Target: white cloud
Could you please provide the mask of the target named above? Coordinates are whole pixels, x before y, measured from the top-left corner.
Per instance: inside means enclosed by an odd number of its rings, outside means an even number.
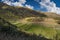
[[[25,7],[32,9],[34,9],[34,7],[30,5],[25,5]]]
[[[23,8],[23,5],[19,2],[15,2],[11,4],[14,6],[22,6]]]
[[[15,0],[3,0],[1,1],[7,4],[13,6],[11,5],[18,6],[23,6],[24,3],[25,5],[26,0],[20,0],[17,2],[12,2]]]
[[[41,2],[48,3],[46,2],[50,2],[50,0],[41,0]]]
[[[18,0],[18,2],[16,1],[15,3],[14,0],[3,0],[1,1],[9,5],[13,6],[17,6],[26,7],[31,9],[35,8],[33,6],[25,4],[26,2],[26,0]],[[25,5],[26,6],[23,5],[24,3]]]
[[[25,4],[26,0],[19,0],[20,3]]]
[[[41,0],[35,0],[33,1],[39,2]]]
[[[5,4],[11,5],[11,2],[9,0],[5,1],[7,0],[2,0],[2,2],[7,3]]]
[[[47,10],[47,12],[51,12],[58,13],[59,15],[60,11],[60,8],[56,6],[56,5],[52,0],[52,2],[49,0],[41,0],[40,4],[41,6],[41,8],[46,8]]]

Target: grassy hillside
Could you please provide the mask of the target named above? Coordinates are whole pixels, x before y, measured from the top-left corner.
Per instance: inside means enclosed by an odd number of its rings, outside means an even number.
[[[33,10],[27,9],[28,8],[19,7],[19,8],[11,6],[5,5],[7,4],[0,3],[1,4],[0,7],[1,5],[0,10],[0,17],[2,17],[8,20],[13,20],[11,21],[22,19],[20,18],[31,17],[38,17],[36,16],[42,17],[46,17],[46,15],[40,13]]]
[[[26,33],[29,33],[29,34],[36,34],[36,35],[39,35],[39,34],[43,35],[45,37],[50,39],[54,39],[57,33],[57,31],[56,31],[57,29],[60,28],[60,15],[54,13],[43,13],[43,12],[39,12],[34,10],[31,10],[32,9],[24,8],[24,7],[13,7],[13,6],[9,6],[10,5],[4,4],[4,3],[0,3],[0,17],[7,21],[10,23],[14,25],[17,27],[17,30],[21,31]],[[7,24],[4,24],[4,26],[9,26]],[[2,22],[1,22],[2,23]],[[59,31],[59,30],[58,31]],[[59,33],[59,32],[58,33]]]
[[[48,39],[41,35],[38,36],[35,34],[30,35],[30,34],[20,31],[17,29],[17,26],[13,25],[7,21],[1,18],[0,19],[0,40],[50,40],[52,39]]]

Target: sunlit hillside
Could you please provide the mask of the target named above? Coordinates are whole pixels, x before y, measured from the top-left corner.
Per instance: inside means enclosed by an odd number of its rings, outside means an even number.
[[[33,39],[34,40],[33,38],[30,39],[31,36],[29,36],[33,34],[33,35],[36,35],[37,38],[36,38],[36,40],[41,40],[37,36],[39,36],[41,34],[43,37],[48,38],[46,39],[47,40],[47,39],[53,39],[54,40],[54,39],[57,39],[57,36],[58,36],[58,39],[60,39],[60,32],[59,31],[60,31],[60,15],[57,14],[56,13],[51,13],[50,12],[48,13],[48,12],[46,12],[44,13],[44,12],[39,12],[39,11],[32,10],[27,8],[24,8],[24,7],[13,7],[13,6],[9,6],[10,5],[4,4],[4,3],[0,3],[0,17],[1,19],[4,19],[4,20],[0,20],[0,28],[3,25],[4,27],[3,28],[7,27],[6,28],[8,28],[11,27],[13,28],[16,27],[16,29],[13,30],[14,32],[17,30],[20,32],[21,31],[21,32],[27,33],[26,35],[28,35],[29,40]],[[25,35],[25,34],[22,34],[22,35]],[[42,38],[42,40],[45,40]],[[5,21],[7,21],[7,23]],[[6,20],[4,21],[4,20]],[[2,21],[3,21],[3,22]],[[8,29],[9,30],[9,29]],[[10,31],[9,31],[10,32]],[[28,35],[29,34],[29,35]],[[35,37],[34,38],[35,38]],[[27,40],[28,40],[28,39]]]

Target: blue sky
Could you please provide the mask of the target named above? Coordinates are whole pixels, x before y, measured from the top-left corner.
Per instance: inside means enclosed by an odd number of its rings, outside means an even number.
[[[60,0],[0,0],[0,2],[3,2],[11,6],[20,6],[29,8],[35,10],[46,12],[52,12],[60,14]]]
[[[60,0],[52,0],[56,3],[57,7],[60,7]]]

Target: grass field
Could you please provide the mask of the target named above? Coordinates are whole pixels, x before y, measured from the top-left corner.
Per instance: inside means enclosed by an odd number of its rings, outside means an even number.
[[[15,23],[15,25],[19,27],[17,28],[28,33],[39,35],[41,34],[42,35],[47,38],[52,38],[53,39],[56,34],[56,30],[54,28],[46,27],[41,24],[33,23],[24,23],[24,24],[17,22],[19,23]]]

